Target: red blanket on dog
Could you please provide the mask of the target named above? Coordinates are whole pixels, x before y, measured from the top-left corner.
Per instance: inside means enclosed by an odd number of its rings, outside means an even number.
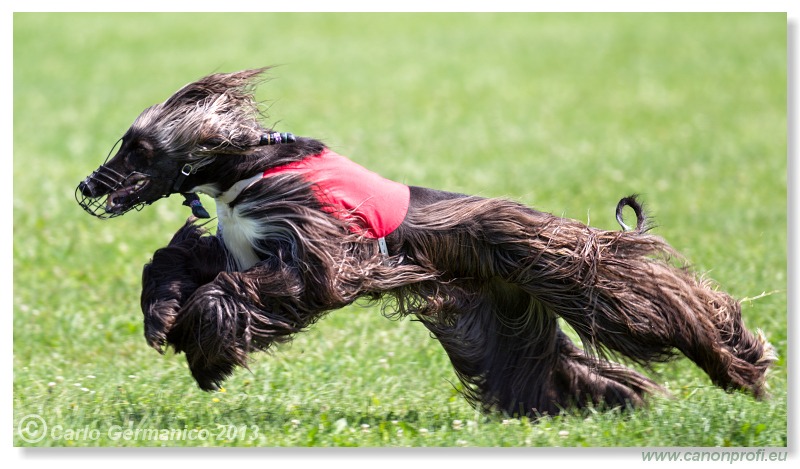
[[[408,186],[386,179],[371,171],[326,148],[323,152],[292,163],[270,169],[263,173],[263,177],[285,173],[299,173],[313,186],[316,196],[325,209],[338,218],[352,220],[358,225],[352,227],[353,231],[362,233],[369,238],[383,238],[397,228],[405,218],[409,206],[410,194]]]

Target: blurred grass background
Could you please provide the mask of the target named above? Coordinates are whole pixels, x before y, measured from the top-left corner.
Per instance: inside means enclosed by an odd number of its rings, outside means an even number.
[[[34,412],[53,425],[98,428],[212,428],[220,423],[258,429],[256,437],[191,442],[91,441],[46,438],[37,445],[482,446],[785,446],[787,396],[786,23],[782,14],[176,14],[15,13],[14,18],[14,229],[14,423]],[[621,196],[639,192],[658,225],[656,230],[733,296],[748,299],[742,304],[747,325],[763,329],[782,356],[770,379],[774,398],[758,403],[744,394],[719,391],[685,358],[649,371],[678,399],[655,399],[651,407],[626,416],[613,412],[566,415],[537,423],[476,414],[453,390],[457,381],[440,346],[414,321],[386,321],[376,308],[351,307],[335,313],[273,355],[258,355],[250,372],[238,371],[223,393],[207,394],[196,389],[181,356],[160,356],[145,345],[138,302],[141,268],[155,249],[165,244],[189,212],[174,198],[112,221],[93,220],[73,201],[74,186],[102,162],[110,148],[143,109],[204,74],[279,64],[257,95],[269,104],[269,122],[281,131],[320,138],[342,154],[390,178],[412,184],[483,195],[512,197],[540,209],[614,230],[613,209]],[[15,431],[14,445],[27,444]]]

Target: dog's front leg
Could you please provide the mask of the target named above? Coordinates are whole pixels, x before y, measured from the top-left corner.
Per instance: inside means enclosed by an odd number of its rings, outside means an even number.
[[[206,230],[194,223],[196,219],[192,217],[176,233],[168,245],[156,251],[151,261],[144,266],[142,280],[141,305],[144,317],[145,336],[149,345],[162,353],[167,337],[182,306],[198,287],[213,280],[217,274],[225,269],[226,261],[226,251],[220,240],[213,236],[206,236]]]
[[[214,390],[231,374],[236,366],[247,367],[248,355],[254,351],[267,349],[274,343],[288,340],[291,335],[302,330],[335,304],[326,308],[306,298],[305,283],[297,269],[278,260],[266,260],[245,272],[222,272],[211,282],[198,288],[192,295],[181,310],[172,329],[167,336],[167,341],[178,351],[185,352],[190,371],[201,389]]]

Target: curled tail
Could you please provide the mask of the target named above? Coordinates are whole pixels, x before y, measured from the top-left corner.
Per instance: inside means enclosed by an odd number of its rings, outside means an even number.
[[[624,223],[622,211],[627,206],[633,209],[637,218],[637,222],[634,231],[639,232],[647,231],[647,227],[646,225],[647,219],[645,215],[643,207],[637,199],[638,195],[633,193],[632,195],[622,198],[618,203],[616,209],[616,220],[624,231],[630,231],[632,230],[628,225]]]

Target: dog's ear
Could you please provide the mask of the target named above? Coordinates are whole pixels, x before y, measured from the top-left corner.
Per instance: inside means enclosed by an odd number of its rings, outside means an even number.
[[[225,153],[238,153],[258,144],[263,129],[259,122],[263,115],[254,95],[255,88],[260,82],[259,77],[269,68],[265,67],[232,73],[214,74],[184,86],[157,108],[158,116],[156,123],[162,120],[174,122],[169,126],[168,139],[172,139],[171,146],[176,147],[190,148],[196,156]]]
[[[235,100],[242,99],[252,99],[253,89],[258,83],[257,79],[271,67],[263,67],[256,69],[245,70],[237,72],[213,74],[186,85],[180,89],[163,104],[166,108],[192,103],[200,103],[224,94]]]

